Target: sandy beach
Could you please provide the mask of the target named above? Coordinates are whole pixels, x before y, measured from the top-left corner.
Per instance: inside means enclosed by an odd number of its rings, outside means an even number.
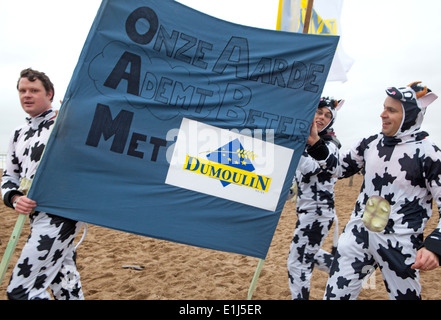
[[[184,245],[140,236],[91,225],[89,225],[86,238],[78,249],[77,265],[80,272],[84,295],[87,300],[242,300],[247,299],[248,290],[258,262],[256,258]],[[253,300],[290,300],[291,296],[288,286],[286,261],[296,220],[295,205],[288,200],[285,206],[254,292]],[[362,177],[356,174],[351,187],[348,179],[338,181],[336,185],[336,208],[339,219],[339,231],[341,232],[351,213],[362,182]],[[421,272],[422,295],[424,300],[441,300],[441,267],[433,271]],[[0,257],[3,255],[17,217],[14,211],[0,203]],[[367,282],[358,300],[387,300],[388,296],[378,269]],[[6,289],[13,268],[29,233],[29,225],[27,221],[22,233],[3,282],[0,287],[0,300],[7,300]],[[328,274],[314,269],[310,300],[322,300]],[[439,218],[439,213],[435,209],[426,229],[426,234],[431,232],[436,226]],[[333,228],[325,241],[324,249],[331,250]],[[129,268],[125,266],[137,266],[140,268]]]

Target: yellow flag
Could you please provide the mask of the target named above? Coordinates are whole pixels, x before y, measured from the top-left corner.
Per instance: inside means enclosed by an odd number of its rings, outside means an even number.
[[[322,35],[339,35],[341,39],[340,17],[343,4],[343,0],[314,0],[313,10],[312,11],[308,33]],[[279,7],[277,23],[277,30],[296,32],[302,32],[305,19],[308,0],[279,0]],[[327,81],[340,81],[344,82],[348,80],[347,73],[350,69],[354,61],[344,51],[340,43],[329,72]]]

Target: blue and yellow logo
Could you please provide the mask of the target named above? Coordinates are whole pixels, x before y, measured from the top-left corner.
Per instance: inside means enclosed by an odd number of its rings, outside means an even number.
[[[186,160],[183,169],[189,171],[211,178],[218,179],[222,184],[225,187],[232,183],[238,185],[251,188],[265,192],[267,193],[271,182],[271,178],[253,173],[255,168],[252,162],[257,156],[252,152],[245,150],[238,139],[236,139],[214,151],[208,151],[205,159],[188,155],[186,156]]]

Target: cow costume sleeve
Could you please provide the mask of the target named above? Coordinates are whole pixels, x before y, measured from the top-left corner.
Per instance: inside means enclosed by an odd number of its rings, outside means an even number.
[[[13,133],[10,138],[8,147],[8,151],[2,177],[1,189],[2,193],[2,198],[5,205],[12,208],[12,201],[13,196],[18,195],[22,195],[22,193],[18,191],[20,184],[20,173],[21,171],[20,164],[16,156],[15,149],[16,140],[20,133],[23,128],[17,128]]]
[[[307,151],[315,160],[322,160],[326,159],[329,155],[330,153],[328,149],[328,147],[323,139],[319,139],[316,143],[308,148]]]
[[[430,150],[426,150],[426,156],[424,162],[424,171],[426,182],[427,189],[430,191],[437,206],[441,218],[441,152],[439,148],[432,144]],[[440,220],[437,227],[424,241],[424,246],[429,250],[435,253],[439,256],[441,256],[441,219]]]
[[[302,174],[316,174],[322,171],[327,171],[332,172],[336,169],[338,162],[339,150],[337,146],[333,142],[320,139],[327,151],[326,152],[327,154],[325,160],[327,161],[318,162],[309,152],[309,150],[303,154],[300,161],[298,166],[298,170],[300,170]]]
[[[6,206],[13,207],[11,201],[14,195],[23,194],[19,189],[21,181],[24,178],[32,181],[47,141],[49,137],[57,115],[56,111],[50,109],[35,117],[31,118],[27,118],[27,124],[15,130],[10,140],[6,164],[3,174],[1,187],[3,200]]]
[[[361,171],[364,167],[364,154],[365,150],[370,148],[371,143],[378,138],[377,134],[361,140],[344,153],[339,155],[338,150],[330,149],[328,148],[333,144],[323,144],[327,149],[327,155],[323,160],[316,153],[308,151],[309,155],[315,159],[321,167],[326,168],[336,177],[340,179],[349,177]]]

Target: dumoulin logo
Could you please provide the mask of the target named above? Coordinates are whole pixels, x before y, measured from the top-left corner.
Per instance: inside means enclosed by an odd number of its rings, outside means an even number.
[[[211,178],[218,179],[225,188],[230,184],[234,184],[262,191],[267,193],[270,186],[271,178],[254,173],[255,168],[252,162],[257,156],[251,151],[245,150],[238,139],[236,139],[214,151],[203,152],[206,154],[206,159],[187,155],[183,169],[201,175]]]
[[[165,183],[169,185],[195,192],[274,212],[276,211],[294,152],[294,150],[247,135],[223,129],[185,118],[183,118],[173,151]]]

